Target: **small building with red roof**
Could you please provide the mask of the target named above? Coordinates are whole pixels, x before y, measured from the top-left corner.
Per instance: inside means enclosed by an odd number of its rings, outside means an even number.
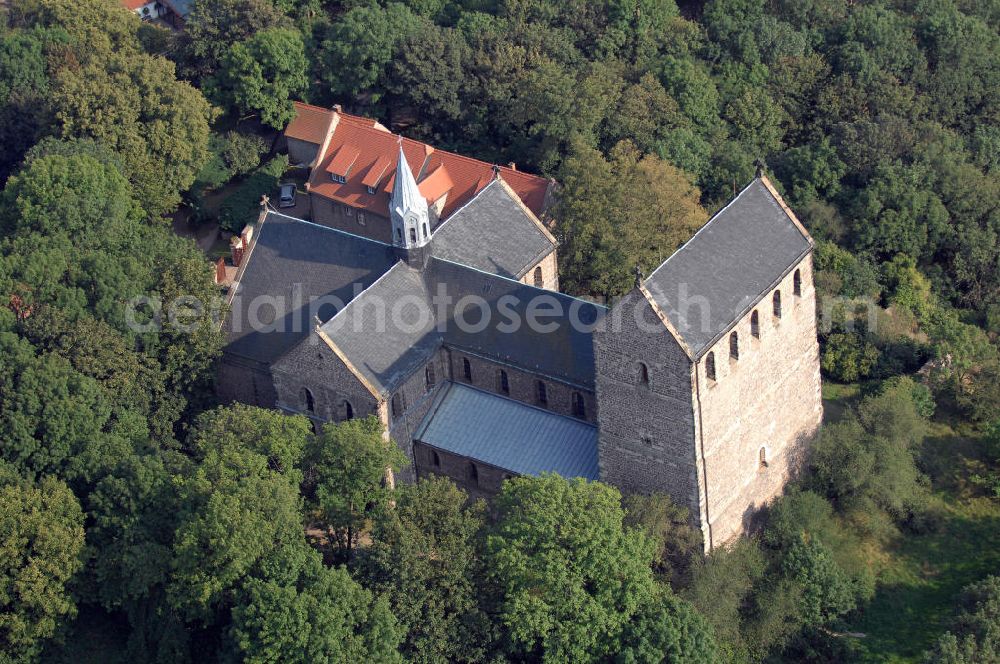
[[[482,228],[482,217],[490,220],[492,232],[517,236],[515,226],[530,225],[532,232],[544,231],[552,249],[533,263],[515,271],[514,276],[527,282],[557,288],[556,243],[541,220],[552,201],[555,181],[517,170],[514,165],[500,166],[439,149],[425,143],[394,134],[376,120],[344,113],[340,105],[329,109],[295,102],[296,115],[286,128],[284,134],[291,163],[308,166],[311,170],[306,187],[310,197],[313,222],[386,243],[393,242],[389,207],[400,154],[404,155],[420,193],[427,202],[430,228],[432,233],[463,209],[467,212],[448,231],[449,237],[460,238],[466,226]],[[477,200],[495,180],[502,180],[502,186]]]

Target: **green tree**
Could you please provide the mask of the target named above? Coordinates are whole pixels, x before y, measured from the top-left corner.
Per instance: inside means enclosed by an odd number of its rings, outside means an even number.
[[[703,540],[701,531],[691,525],[689,512],[686,508],[676,505],[668,494],[630,494],[624,498],[623,505],[626,512],[625,523],[627,527],[637,527],[643,530],[657,546],[655,569],[675,586],[686,579],[692,561],[703,553]]]
[[[9,478],[0,481],[0,642],[5,660],[12,661],[36,661],[43,642],[56,634],[62,621],[76,616],[76,603],[66,586],[81,566],[84,541],[83,514],[76,498],[67,486],[54,478],[46,478],[36,484]]]
[[[363,97],[373,104],[378,103],[385,92],[385,75],[402,41],[422,25],[423,21],[405,5],[397,2],[389,2],[383,8],[374,3],[356,6],[345,12],[328,28],[316,55],[316,71],[328,98],[346,101],[358,100]]]
[[[1000,660],[1000,577],[990,576],[966,587],[959,598],[957,615],[951,630],[939,638],[935,646],[926,653],[924,660],[927,664],[997,664]]]
[[[293,101],[301,96],[308,86],[306,54],[301,34],[293,29],[275,28],[259,32],[245,41],[235,43],[223,57],[218,75],[209,84],[213,96],[223,104],[236,109],[243,114],[259,114],[262,122],[281,130],[295,115]]]
[[[625,626],[655,592],[651,568],[655,548],[642,531],[624,528],[619,492],[609,486],[577,479],[568,481],[552,474],[534,478],[518,478],[505,482],[494,504],[498,522],[486,542],[486,565],[488,582],[495,588],[496,613],[510,640],[513,658],[530,657],[546,662],[567,661],[600,661],[619,650]]]
[[[856,598],[850,580],[835,562],[828,548],[817,539],[803,536],[789,547],[782,562],[784,572],[802,588],[799,595],[799,618],[806,627],[818,627],[854,609],[856,605]]]
[[[196,2],[185,22],[184,36],[187,59],[186,67],[196,77],[208,76],[218,71],[220,64],[232,46],[249,38],[262,30],[287,27],[288,20],[272,0],[219,0],[211,2]]]
[[[718,651],[711,629],[706,621],[687,602],[673,594],[668,585],[662,585],[654,595],[640,608],[625,629],[621,646],[614,661],[626,664],[697,664],[718,661]]]
[[[232,605],[237,587],[247,575],[301,545],[304,540],[299,486],[301,475],[297,468],[305,437],[309,437],[309,424],[302,418],[293,418],[268,410],[239,406],[232,409],[220,409],[204,414],[197,422],[190,443],[198,463],[189,472],[173,477],[179,496],[178,524],[173,543],[172,577],[168,588],[171,604],[188,616],[207,621],[213,620],[221,609]]]
[[[86,154],[76,154],[71,156],[47,155],[31,160],[24,170],[8,179],[0,201],[3,212],[0,228],[8,234],[32,232],[47,235],[67,234],[83,245],[91,245],[93,237],[108,234],[129,234],[145,215],[134,197],[128,182],[117,169]]]
[[[378,419],[371,416],[364,419],[353,419],[334,425],[326,425],[320,434],[314,438],[306,454],[307,473],[315,478],[315,496],[322,521],[328,527],[341,555],[350,560],[358,540],[368,527],[373,514],[387,507],[392,495],[391,482],[386,481],[406,463],[406,457],[393,442],[383,438],[383,428]]]
[[[373,542],[368,556],[372,588],[388,594],[394,614],[407,631],[402,650],[409,662],[470,662],[483,660],[488,620],[478,606],[479,578],[483,572],[477,548],[479,532],[484,524],[484,504],[467,505],[467,495],[446,478],[421,479],[417,484],[403,486],[395,495],[395,508],[387,511],[377,520],[372,535]]]
[[[180,201],[180,193],[190,187],[208,155],[209,122],[215,114],[198,90],[175,78],[174,64],[165,59],[138,53],[115,52],[105,60],[95,59],[81,67],[62,70],[56,79],[52,100],[61,136],[91,138],[107,145],[121,158],[124,174],[132,184],[146,212],[155,217],[173,210]]]
[[[278,662],[309,664],[316,662],[354,662],[367,661],[391,663],[403,661],[396,648],[402,634],[384,598],[375,598],[355,581],[345,569],[324,567],[317,552],[308,549],[302,552],[306,562],[291,583],[270,579],[252,578],[243,583],[238,602],[232,612],[232,624],[229,629],[230,646],[239,660],[253,663]]]
[[[562,283],[568,292],[598,294],[610,297],[626,292],[632,283],[631,268],[636,265],[650,270],[671,255],[708,217],[699,204],[699,192],[687,175],[655,156],[642,156],[628,141],[617,144],[606,160],[597,150],[579,145],[563,166],[562,177],[564,188],[558,212],[558,229],[563,239],[560,270]]]
[[[38,354],[29,343],[10,332],[0,332],[0,436],[4,441],[1,458],[27,477],[54,474],[67,480],[90,481],[96,479],[130,454],[136,442],[127,437],[131,430],[122,431],[104,392],[96,381],[75,371],[65,359],[50,353]]]

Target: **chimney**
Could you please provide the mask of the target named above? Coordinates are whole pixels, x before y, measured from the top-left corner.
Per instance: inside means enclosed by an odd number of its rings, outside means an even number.
[[[226,265],[224,257],[220,257],[216,262],[215,267],[215,284],[222,284],[226,279]]]
[[[336,113],[341,113],[342,111],[342,105],[338,104],[334,104],[331,109]]]
[[[235,267],[240,267],[245,250],[245,246],[241,237],[239,236],[233,236],[230,241],[232,261]]]
[[[517,170],[516,165],[516,163],[512,161],[507,164],[508,168],[515,171]]]
[[[240,236],[242,240],[244,249],[248,249],[250,247],[254,232],[254,227],[252,224],[248,224],[243,229]]]

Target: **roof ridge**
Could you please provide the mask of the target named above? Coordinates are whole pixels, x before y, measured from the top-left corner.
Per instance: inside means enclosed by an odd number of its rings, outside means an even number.
[[[516,279],[477,268],[454,261],[436,256],[432,254],[432,259],[454,265],[462,268],[467,269],[492,277],[501,279],[525,287],[547,294],[591,305],[604,310],[606,313],[610,309],[605,305],[557,291],[537,287],[531,284],[527,284]]]
[[[643,282],[646,283],[668,262],[682,251],[686,247],[703,231],[727,209],[737,201],[759,178],[755,177],[735,196],[724,206],[716,212],[700,227],[696,233],[679,247],[658,266]]]
[[[400,265],[408,267],[402,260],[398,260],[370,284],[359,292],[328,320],[320,324],[319,327],[322,330],[345,311],[346,311],[366,293],[370,291]]]
[[[308,225],[342,235],[367,241],[385,247],[392,247],[392,245],[378,240],[339,229],[296,217],[291,216],[274,210],[268,210],[268,216],[273,215],[283,217],[292,221]]]

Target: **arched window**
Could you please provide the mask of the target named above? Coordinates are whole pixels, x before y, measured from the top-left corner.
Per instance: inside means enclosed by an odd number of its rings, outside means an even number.
[[[729,340],[730,353],[730,357],[735,360],[739,360],[739,346],[738,335],[735,331],[731,333]]]
[[[706,374],[709,380],[716,382],[717,378],[715,360],[714,352],[709,352],[706,358]]]
[[[425,380],[426,388],[428,391],[435,386],[436,382],[436,373],[435,368],[433,364],[428,364],[425,369]]]
[[[440,463],[440,458],[437,452],[433,450],[431,450],[432,459],[432,463],[434,467],[439,468],[441,464]]]
[[[398,228],[396,230],[396,238],[397,242],[401,243],[402,241],[402,230]]]
[[[802,284],[801,273],[799,269],[796,269],[793,275],[793,295],[801,297],[802,293]]]
[[[415,243],[417,240],[416,229],[411,227],[409,230],[409,234],[410,240],[411,243]]]
[[[582,394],[578,392],[573,392],[572,398],[573,412],[574,416],[580,419],[586,419],[586,406],[584,398]]]
[[[505,395],[509,395],[510,390],[509,387],[509,378],[507,372],[500,368],[497,373],[497,391]]]
[[[428,226],[425,222],[422,226],[423,233],[423,237],[425,240],[428,236]]]
[[[548,403],[547,394],[547,388],[544,382],[539,380],[536,384],[536,393],[538,406],[547,407]]]
[[[467,358],[463,358],[463,372],[465,380],[466,381],[471,383],[473,381],[471,364]]]
[[[767,451],[766,447],[761,447],[759,451],[759,468],[763,469],[768,467]]]
[[[639,385],[649,388],[649,374],[647,364],[640,362],[639,365]]]
[[[314,397],[311,391],[307,388],[303,388],[302,391],[303,402],[305,406],[306,411],[311,413],[315,413],[315,402]]]
[[[533,276],[534,286],[539,288],[543,288],[543,277],[542,270],[541,266],[536,266],[534,270]]]
[[[348,420],[353,419],[354,415],[353,408],[350,402],[345,399],[342,403],[343,420]]]
[[[773,313],[775,317],[780,318],[782,314],[781,299],[781,295],[780,290],[775,290],[773,297]]]
[[[393,395],[391,401],[391,405],[392,413],[394,417],[399,417],[402,412],[402,408],[401,401],[399,393]]]
[[[468,480],[473,483],[477,485],[479,480],[478,469],[474,463],[470,462],[467,468],[467,472]]]
[[[760,338],[760,332],[759,315],[757,310],[754,310],[751,315],[750,321],[751,329],[751,333],[754,338]]]

